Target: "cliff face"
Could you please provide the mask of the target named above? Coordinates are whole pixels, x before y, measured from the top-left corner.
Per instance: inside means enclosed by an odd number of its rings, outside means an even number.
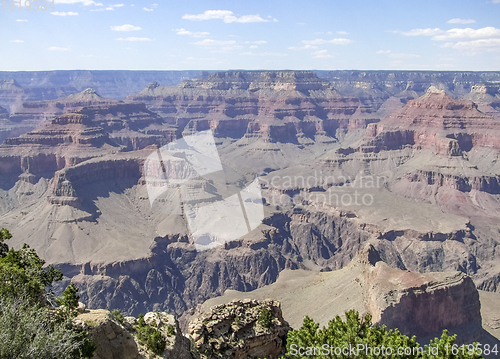
[[[211,128],[217,137],[229,137],[234,139],[259,137],[267,142],[298,143],[308,144],[312,141],[337,141],[337,132],[366,127],[368,123],[378,121],[378,117],[370,107],[362,104],[355,98],[342,98],[330,87],[328,82],[319,78],[311,72],[303,71],[263,72],[265,71],[245,72],[232,71],[224,73],[214,73],[203,80],[193,81],[186,81],[175,87],[165,87],[153,82],[138,94],[127,97],[127,101],[138,101],[145,102],[150,110],[158,113],[169,123],[185,128],[204,130]]]
[[[416,335],[422,337],[437,335],[445,329],[455,332],[467,331],[469,336],[473,333],[477,336],[481,330],[481,319],[479,295],[471,278],[460,272],[450,273],[429,273],[423,274],[391,268],[379,260],[373,267],[369,267],[366,280],[368,288],[368,308],[373,317],[374,322],[386,325],[390,328],[398,328],[404,335]]]
[[[35,130],[16,137],[5,139],[4,145],[0,147],[0,162],[11,162],[13,157],[19,161],[19,170],[37,175],[47,175],[51,178],[55,171],[72,166],[91,158],[128,150],[139,150],[153,144],[162,145],[171,141],[176,138],[177,130],[169,126],[163,126],[163,122],[160,117],[146,109],[144,104],[138,103],[121,103],[115,100],[103,99],[92,90],[87,90],[82,93],[67,97],[64,102],[57,102],[55,107],[64,113],[53,117],[50,121]]]
[[[455,156],[459,156],[475,147],[492,147],[498,149],[498,139],[500,127],[494,118],[479,111],[476,104],[471,101],[463,100],[455,100],[446,95],[444,92],[431,87],[425,95],[415,100],[410,100],[405,107],[390,114],[379,123],[370,125],[369,134],[375,138],[364,147],[363,151],[376,151],[397,149],[409,144],[418,148],[433,148],[435,153]]]

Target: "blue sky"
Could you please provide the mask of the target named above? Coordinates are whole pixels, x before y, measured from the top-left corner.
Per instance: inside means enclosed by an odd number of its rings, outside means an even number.
[[[37,11],[17,6],[12,12],[6,0],[5,6],[0,2],[0,27],[1,35],[0,71],[82,69],[177,70],[187,69],[214,70],[237,69],[342,69],[450,70],[500,71],[500,0],[422,0],[418,1],[386,0],[360,0],[282,1],[240,0],[224,1],[190,0],[182,2],[168,1],[55,0],[55,10]]]

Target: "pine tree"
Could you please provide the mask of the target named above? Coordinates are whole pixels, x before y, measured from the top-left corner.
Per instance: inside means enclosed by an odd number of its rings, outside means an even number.
[[[79,301],[79,297],[76,293],[80,290],[75,286],[75,284],[71,282],[64,291],[62,295],[58,300],[59,305],[64,307],[64,312],[70,316],[74,316],[77,314],[77,310]]]

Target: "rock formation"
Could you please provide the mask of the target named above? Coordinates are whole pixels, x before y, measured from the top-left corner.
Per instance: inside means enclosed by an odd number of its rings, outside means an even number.
[[[286,351],[285,342],[287,333],[290,329],[289,325],[282,317],[280,303],[272,300],[259,301],[251,300],[242,300],[212,307],[209,311],[203,313],[189,324],[189,334],[194,342],[195,350],[200,353],[206,358],[233,358],[237,359],[256,358],[278,359]],[[262,318],[263,313],[270,313],[270,322],[266,323]]]
[[[306,146],[316,143],[331,143],[337,141],[338,132],[365,128],[367,124],[379,120],[373,109],[364,105],[356,98],[341,98],[328,82],[319,78],[312,72],[283,71],[279,72],[260,71],[248,72],[231,71],[224,73],[215,73],[202,80],[185,81],[175,87],[160,86],[156,83],[151,83],[140,93],[127,97],[127,101],[144,101],[149,109],[161,115],[167,123],[175,124],[181,129],[201,130],[212,129],[217,137],[238,141],[238,146],[244,147],[250,151],[279,151],[279,146],[273,143],[287,143]]]
[[[398,328],[403,334],[423,337],[428,336],[438,336],[442,330],[448,329],[452,332],[458,332],[466,330],[470,333],[476,331],[476,336],[481,328],[481,320],[479,295],[471,278],[460,272],[427,273],[423,274],[391,268],[377,258],[378,254],[373,247],[369,246],[361,256],[360,261],[371,265],[365,273],[368,296],[367,301],[368,310],[373,317],[374,322],[386,325],[390,328]]]
[[[133,317],[126,317],[122,323],[107,310],[91,310],[79,315],[73,320],[75,324],[80,326],[89,331],[90,337],[96,345],[96,349],[93,356],[94,359],[112,359],[116,358],[125,359],[146,359],[156,356],[138,340],[136,331],[137,325],[137,319]],[[173,316],[162,312],[149,312],[144,317],[146,324],[151,325],[155,328],[159,329],[166,341],[166,346],[165,350],[162,354],[162,358],[173,359],[191,359],[190,346],[189,340],[185,338],[179,328],[178,323]]]

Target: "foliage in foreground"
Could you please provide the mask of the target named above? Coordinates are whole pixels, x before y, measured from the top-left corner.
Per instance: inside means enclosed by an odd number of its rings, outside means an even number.
[[[0,358],[16,358],[20,359],[29,358],[55,358],[53,359],[79,358],[80,340],[80,334],[76,330],[72,330],[70,322],[58,323],[53,313],[47,307],[39,307],[33,306],[24,300],[8,301],[0,298]]]
[[[62,272],[51,266],[43,268],[45,262],[39,258],[35,251],[25,244],[21,250],[13,250],[4,242],[12,237],[7,230],[1,228],[0,233],[0,358],[35,359],[63,359],[90,358],[95,350],[95,346],[83,329],[74,326],[71,319],[77,314],[75,310],[78,305],[77,288],[72,284],[66,289],[62,297],[55,301],[51,290],[52,282],[62,280]],[[65,305],[63,309],[56,310],[50,305],[55,302]]]
[[[263,327],[263,328],[268,329],[270,328],[272,321],[273,318],[271,312],[265,307],[261,309],[257,322]]]
[[[329,358],[396,358],[407,359],[414,358],[437,359],[460,358],[481,359],[478,343],[474,343],[469,347],[463,347],[454,346],[456,335],[450,337],[445,329],[441,338],[437,338],[428,345],[421,348],[414,337],[410,338],[402,334],[397,330],[387,330],[386,326],[372,325],[369,313],[361,320],[358,312],[351,310],[346,313],[346,320],[344,321],[338,316],[329,322],[327,326],[320,329],[318,323],[306,316],[300,329],[288,331],[287,342],[287,358],[306,358],[310,359]]]
[[[57,299],[57,304],[63,307],[63,311],[64,315],[71,317],[77,315],[77,310],[79,301],[79,297],[76,293],[80,290],[73,284],[75,283],[70,283],[64,291],[61,297]]]
[[[138,325],[136,329],[137,333],[137,337],[139,341],[155,354],[160,355],[163,353],[166,347],[166,340],[161,332],[157,329],[145,323],[144,317],[141,313],[138,318]]]
[[[125,319],[123,315],[119,309],[114,309],[112,310],[111,311],[111,315],[122,325],[124,325],[125,321]]]

